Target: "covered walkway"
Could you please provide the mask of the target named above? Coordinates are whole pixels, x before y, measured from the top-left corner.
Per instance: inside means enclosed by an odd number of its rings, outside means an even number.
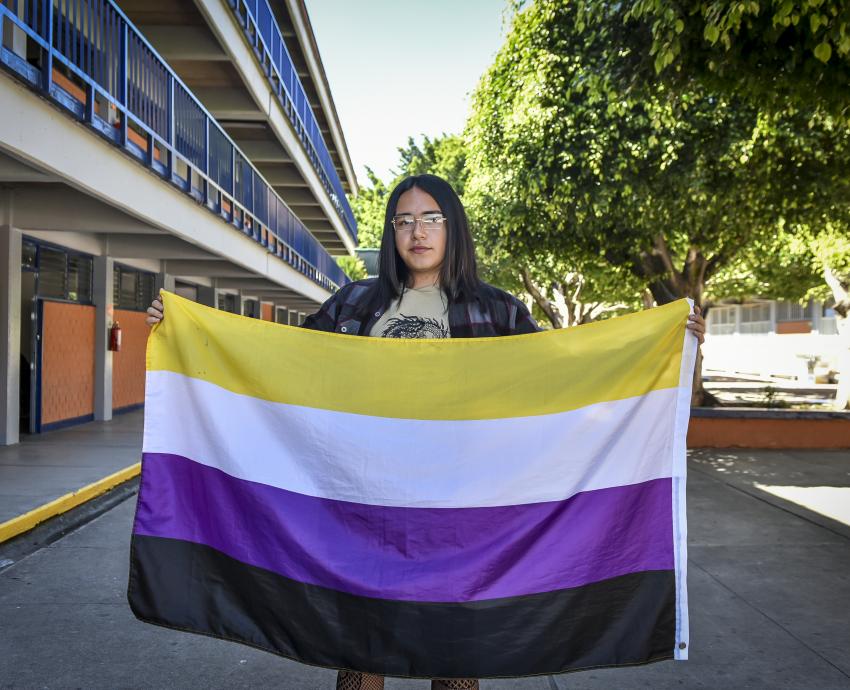
[[[21,443],[11,446],[0,446],[0,524],[27,513],[72,492],[77,491],[139,462],[141,457],[143,421],[142,409],[116,416],[110,421],[97,421],[34,435],[21,435]]]

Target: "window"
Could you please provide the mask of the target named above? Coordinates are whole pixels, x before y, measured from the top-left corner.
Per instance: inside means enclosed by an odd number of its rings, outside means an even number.
[[[66,299],[66,281],[67,259],[66,253],[43,245],[39,250],[38,265],[38,293],[40,297]]]
[[[756,334],[769,333],[771,330],[770,305],[766,303],[743,305],[741,308],[741,316],[740,333],[745,334]]]
[[[218,309],[224,311],[231,313],[238,313],[237,304],[237,296],[232,294],[220,293],[218,297]]]
[[[708,333],[712,335],[723,335],[735,333],[735,307],[712,307],[709,312],[708,327]]]
[[[174,292],[179,296],[197,302],[198,300],[197,286],[185,283],[176,283]]]
[[[38,271],[38,297],[89,303],[92,301],[92,286],[93,260],[91,256],[68,251],[58,247],[26,242],[22,260]]]
[[[243,315],[253,318],[261,318],[260,304],[258,300],[250,299],[244,301],[244,306]]]
[[[22,269],[26,269],[35,270],[37,266],[37,245],[33,242],[24,240],[22,244]]]
[[[119,271],[119,275],[118,288],[114,296],[114,303],[121,308],[136,307],[136,301],[138,274],[130,271]]]
[[[67,283],[67,299],[75,301],[85,302],[89,303],[92,302],[92,283],[93,263],[91,258],[78,255],[69,255],[68,260]]]
[[[145,311],[153,300],[155,293],[155,275],[151,273],[140,271],[119,265],[115,265],[113,271],[113,299],[115,308],[138,311]]]

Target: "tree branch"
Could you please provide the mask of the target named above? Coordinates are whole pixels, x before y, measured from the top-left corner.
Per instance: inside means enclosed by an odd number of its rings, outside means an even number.
[[[829,266],[824,263],[824,273],[825,281],[832,291],[835,301],[834,310],[843,318],[847,318],[850,313],[850,280],[843,279]]]
[[[533,282],[527,268],[523,267],[520,272],[521,277],[526,290],[532,297],[550,321],[554,328],[562,328],[562,323],[560,316],[554,308],[549,300],[542,294],[538,288]]]

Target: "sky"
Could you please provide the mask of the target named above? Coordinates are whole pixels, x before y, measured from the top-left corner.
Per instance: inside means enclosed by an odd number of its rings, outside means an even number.
[[[506,0],[366,0],[354,3],[350,0],[306,0],[308,11],[356,175],[360,184],[367,183],[365,165],[388,182],[398,161],[398,147],[405,145],[410,135],[419,140],[424,133],[431,137],[462,132],[467,115],[471,94],[503,41],[503,22]]]

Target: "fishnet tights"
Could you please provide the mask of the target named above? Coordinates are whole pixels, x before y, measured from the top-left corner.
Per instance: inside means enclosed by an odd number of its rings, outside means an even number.
[[[384,686],[384,677],[376,675],[350,671],[339,671],[337,679],[336,690],[383,690]]]
[[[384,676],[348,671],[339,671],[337,679],[336,690],[384,690]],[[434,679],[431,683],[431,690],[479,690],[479,684],[476,679]]]

